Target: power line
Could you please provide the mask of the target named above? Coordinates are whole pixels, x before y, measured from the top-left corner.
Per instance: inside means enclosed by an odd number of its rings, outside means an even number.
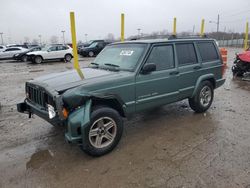
[[[248,18],[244,18],[235,20],[225,21],[221,21],[221,23],[228,23],[241,22],[246,21],[250,19],[250,17],[246,17]]]
[[[235,16],[249,12],[250,12],[250,10],[244,10],[246,11],[241,11],[237,13],[232,14],[223,16],[224,17],[231,17]]]

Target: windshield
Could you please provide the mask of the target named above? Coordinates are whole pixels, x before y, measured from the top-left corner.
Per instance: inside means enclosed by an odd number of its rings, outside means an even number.
[[[46,51],[52,46],[48,45],[46,45],[42,47],[41,51]]]
[[[91,48],[95,47],[98,43],[99,42],[95,42],[93,43],[88,47]]]
[[[97,57],[94,61],[93,64],[97,65],[101,67],[106,67],[110,66],[110,64],[114,67],[119,67],[120,69],[132,71],[136,66],[140,58],[141,58],[146,47],[146,44],[116,44],[118,45],[113,45],[105,47],[104,49]]]

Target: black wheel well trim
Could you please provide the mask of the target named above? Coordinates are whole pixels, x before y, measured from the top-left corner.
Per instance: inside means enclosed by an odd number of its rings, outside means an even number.
[[[126,109],[126,106],[122,99],[118,95],[114,94],[91,94],[90,97],[92,101],[92,107],[96,105],[104,105],[112,108],[118,111],[119,114],[123,117],[127,117]]]
[[[204,81],[210,81],[212,83],[214,90],[216,87],[216,80],[214,75],[212,74],[208,74],[206,75],[200,76],[197,80],[195,86],[192,96],[190,98],[194,97],[197,92],[199,85]]]

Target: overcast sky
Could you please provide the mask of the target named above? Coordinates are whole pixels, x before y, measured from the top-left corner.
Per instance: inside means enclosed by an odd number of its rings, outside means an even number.
[[[216,31],[216,24],[208,22],[209,20],[216,21],[218,13],[221,18],[220,30],[235,31],[244,32],[246,21],[250,20],[250,0],[156,0],[63,0],[0,0],[0,32],[3,32],[4,43],[16,43],[23,42],[26,36],[31,40],[40,38],[37,36],[42,34],[42,41],[49,42],[52,35],[56,35],[62,42],[62,35],[61,31],[65,30],[65,37],[67,41],[71,41],[69,12],[74,10],[76,18],[76,24],[77,40],[86,41],[85,34],[88,34],[87,39],[97,39],[105,37],[109,33],[113,33],[117,39],[120,34],[120,14],[125,12],[125,37],[138,34],[137,28],[141,28],[143,33],[150,33],[154,31],[160,31],[165,30],[172,31],[172,23],[173,17],[177,16],[177,32],[184,31],[192,31],[194,24],[196,33],[200,30],[200,22],[203,17],[205,20],[205,32]]]

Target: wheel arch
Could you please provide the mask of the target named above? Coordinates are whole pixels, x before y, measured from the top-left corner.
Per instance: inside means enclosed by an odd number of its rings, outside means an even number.
[[[104,95],[100,96],[93,96],[91,97],[92,101],[92,108],[94,108],[96,106],[106,106],[115,109],[122,117],[126,117],[127,116],[124,107],[125,106],[123,101],[121,100],[119,96],[111,95]]]
[[[213,86],[213,88],[216,88],[216,83],[215,76],[212,74],[206,74],[208,75],[204,75],[200,76],[196,82],[194,90],[192,95],[191,98],[194,97],[197,92],[198,88],[201,83],[201,82],[206,81],[212,82],[211,83]]]
[[[66,55],[70,55],[72,59],[73,57],[74,56],[70,53],[66,53],[64,56],[65,59]]]
[[[41,57],[42,59],[43,60],[44,60],[43,56],[40,54],[36,55],[34,55],[33,58],[35,59],[37,57]]]

